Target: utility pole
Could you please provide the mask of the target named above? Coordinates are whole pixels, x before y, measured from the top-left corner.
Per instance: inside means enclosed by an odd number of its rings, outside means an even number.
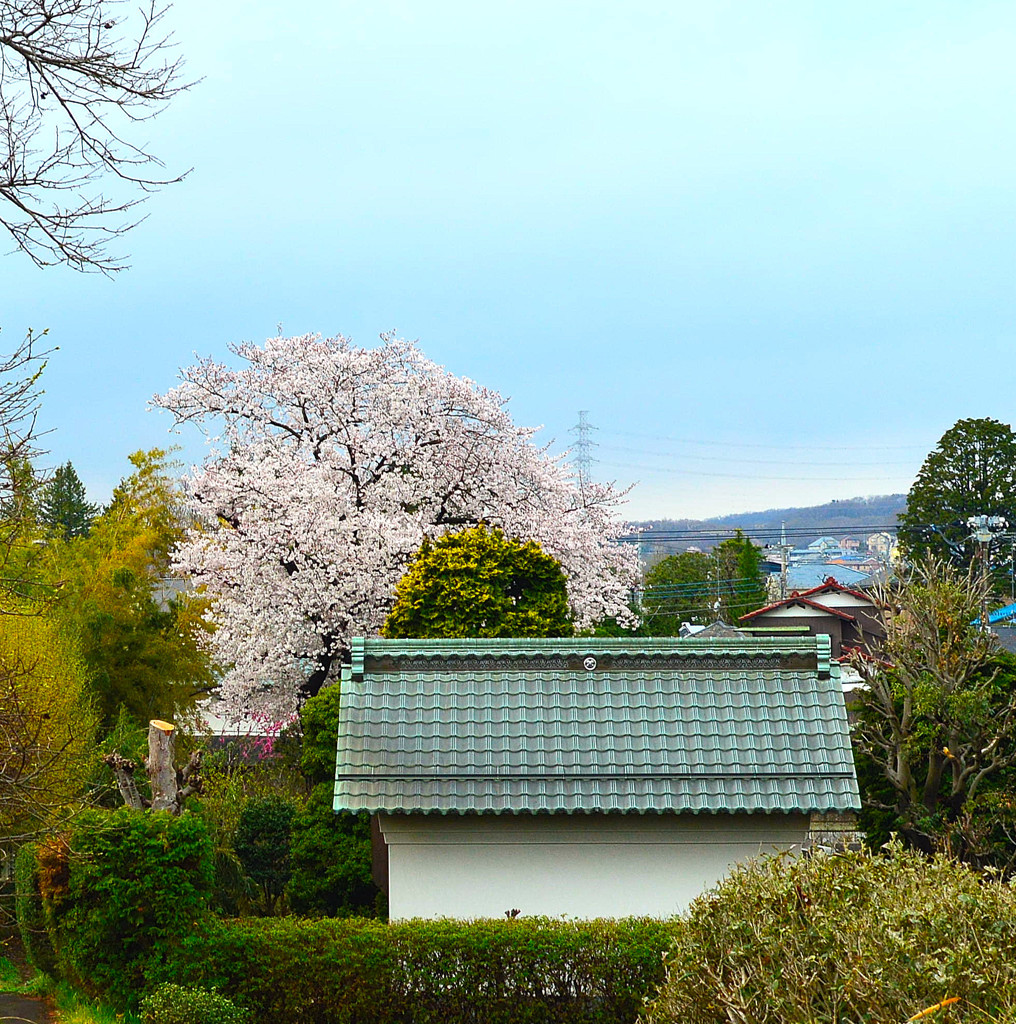
[[[579,410],[579,422],[568,431],[576,435],[571,462],[577,472],[580,494],[585,502],[586,489],[591,481],[591,471],[592,463],[598,461],[592,457],[593,449],[598,445],[592,440],[591,432],[597,428],[588,422],[588,410]]]
[[[990,547],[995,536],[1007,528],[1007,522],[1002,516],[972,516],[967,519],[967,526],[970,531],[970,540],[977,544],[981,567],[982,583],[986,584],[990,573]],[[987,587],[984,585],[981,602],[980,624],[982,633],[989,632],[988,613],[988,600]]]
[[[787,543],[785,525],[785,521],[781,521],[781,536],[780,547],[781,559],[780,582],[780,597],[781,601],[786,599],[787,595],[788,575],[788,564],[790,547]]]

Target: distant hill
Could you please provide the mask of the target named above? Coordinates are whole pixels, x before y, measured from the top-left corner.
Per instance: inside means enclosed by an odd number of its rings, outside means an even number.
[[[646,544],[657,551],[678,551],[693,546],[706,550],[739,528],[761,545],[778,543],[782,523],[786,524],[788,542],[796,546],[803,546],[824,534],[839,538],[852,535],[865,536],[896,524],[898,514],[905,510],[906,494],[880,496],[852,498],[804,508],[795,507],[733,514],[705,520],[681,519],[644,520],[634,525],[647,529],[644,535]]]

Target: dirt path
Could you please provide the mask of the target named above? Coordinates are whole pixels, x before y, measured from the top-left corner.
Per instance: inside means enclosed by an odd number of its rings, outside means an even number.
[[[54,1018],[49,1009],[43,1000],[12,994],[0,993],[0,1024],[53,1024]]]

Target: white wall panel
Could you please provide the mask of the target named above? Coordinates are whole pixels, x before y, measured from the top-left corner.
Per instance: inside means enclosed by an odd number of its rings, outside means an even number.
[[[389,850],[390,914],[393,919],[417,917],[500,917],[515,907],[525,914],[586,918],[643,915],[665,917],[682,911],[691,900],[721,879],[735,862],[799,845],[806,840],[808,823],[805,815],[499,815],[381,815],[381,825]]]

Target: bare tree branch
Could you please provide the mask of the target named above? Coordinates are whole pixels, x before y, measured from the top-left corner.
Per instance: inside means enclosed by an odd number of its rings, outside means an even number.
[[[138,224],[136,208],[150,192],[185,176],[157,173],[163,164],[151,151],[127,136],[133,124],[157,115],[171,98],[191,85],[182,80],[182,59],[174,53],[172,37],[160,28],[170,5],[151,0],[135,11],[123,0],[0,0],[0,224],[38,267],[65,263],[77,269],[111,273],[127,266],[124,260],[108,252],[108,244]],[[112,183],[113,193],[103,192],[103,183]]]

